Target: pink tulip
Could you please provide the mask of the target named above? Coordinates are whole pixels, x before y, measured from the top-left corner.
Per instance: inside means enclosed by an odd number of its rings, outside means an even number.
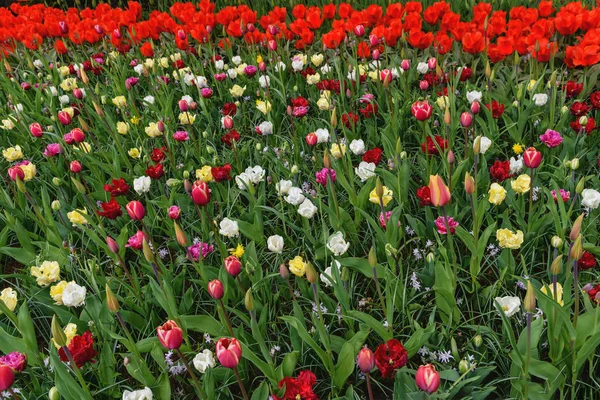
[[[177,349],[181,346],[183,339],[183,333],[182,329],[178,326],[176,322],[172,320],[170,320],[157,328],[157,334],[160,342],[165,348],[172,349]]]
[[[69,31],[68,23],[65,21],[60,21],[59,23],[58,21],[59,28],[62,34],[64,35],[68,33]]]
[[[476,101],[471,104],[471,112],[474,114],[478,114],[480,110],[480,106],[479,102]]]
[[[223,285],[221,281],[217,279],[214,280],[209,282],[208,285],[208,291],[211,297],[215,299],[221,299],[224,295],[224,289]]]
[[[71,136],[74,141],[74,142],[79,143],[83,142],[85,139],[85,133],[79,128],[75,128],[70,131]]]
[[[189,136],[188,132],[184,131],[177,131],[173,134],[173,138],[177,141],[181,142],[189,140]]]
[[[411,63],[410,60],[406,59],[403,59],[401,63],[401,67],[404,71],[408,71],[410,68]]]
[[[468,112],[463,112],[460,117],[460,122],[463,127],[467,128],[471,126],[473,119],[472,115]]]
[[[229,130],[233,129],[234,125],[234,121],[232,117],[228,115],[224,117],[223,117],[221,121],[222,123],[222,127],[227,130]]]
[[[210,88],[206,88],[206,87],[201,89],[201,94],[203,98],[211,98],[213,94],[213,90]]]
[[[24,179],[24,171],[18,166],[13,166],[8,169],[8,174],[11,180],[13,181],[17,181],[17,179],[22,180]]]
[[[436,392],[440,384],[440,377],[439,372],[437,372],[434,365],[429,364],[427,365],[423,365],[418,368],[415,378],[416,384],[420,389],[430,394]]]
[[[371,55],[373,60],[379,60],[380,56],[380,51],[377,49],[375,49],[373,50]]]
[[[365,29],[363,25],[361,24],[359,24],[354,27],[354,34],[359,37],[362,37],[365,33]]]
[[[80,173],[82,170],[82,165],[79,161],[75,160],[70,163],[70,171],[76,174]]]
[[[126,209],[130,217],[134,220],[141,220],[144,218],[145,214],[145,209],[142,203],[136,200],[132,200],[134,201],[130,201],[126,206]]]
[[[426,80],[421,80],[419,84],[420,90],[427,90],[429,87],[429,82]]]
[[[184,99],[180,100],[179,99],[178,105],[181,112],[187,112],[189,108],[189,103]]]
[[[72,118],[70,114],[65,111],[60,111],[58,112],[58,116],[59,122],[63,125],[68,125],[72,122]]]
[[[119,251],[119,246],[115,240],[112,237],[108,236],[107,236],[106,240],[108,248],[112,253],[117,254]]]
[[[242,355],[242,350],[240,342],[235,338],[222,338],[217,341],[216,347],[216,354],[219,361],[225,368],[234,368],[238,365]]]
[[[276,41],[274,40],[269,40],[267,44],[270,51],[276,51],[278,47],[278,45]]]
[[[168,212],[169,218],[174,219],[172,220],[177,220],[179,219],[181,215],[181,211],[180,207],[179,207],[175,205],[169,207]]]
[[[436,68],[437,62],[436,58],[432,57],[430,58],[429,58],[427,63],[430,70],[432,70]]]
[[[209,203],[210,199],[210,195],[211,191],[207,183],[202,181],[195,181],[192,187],[191,193],[192,199],[194,203],[200,206],[204,206]]]
[[[387,69],[381,70],[380,77],[384,85],[385,86],[386,86],[392,81],[393,77],[391,70]]]
[[[31,124],[30,124],[29,128],[30,132],[33,136],[37,138],[41,138],[43,135],[43,129],[40,123],[35,122]]]
[[[75,88],[73,91],[73,96],[79,100],[83,99],[85,97],[85,93],[82,89],[78,88]]]
[[[357,364],[362,372],[366,374],[370,372],[375,366],[375,357],[373,351],[366,347],[364,347],[359,351],[357,359]]]
[[[224,266],[226,270],[229,274],[235,278],[236,277],[241,273],[242,264],[238,258],[232,255],[231,255],[224,260]]]

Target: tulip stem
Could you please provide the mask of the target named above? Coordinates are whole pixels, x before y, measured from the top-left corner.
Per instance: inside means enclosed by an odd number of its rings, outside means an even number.
[[[230,336],[235,337],[231,323],[229,317],[222,299],[219,299],[220,305],[225,318],[230,335]]]
[[[531,325],[532,315],[529,311],[526,314],[527,329],[526,346],[526,357],[525,364],[523,372],[523,391],[524,399],[528,398],[527,394],[528,392],[527,380],[530,361],[531,355]]]
[[[374,282],[375,280],[376,289],[378,293],[380,300],[383,314],[386,316],[386,321],[387,319],[387,315],[386,310],[385,301],[379,282],[376,269],[376,265],[372,267]],[[388,321],[388,328],[391,333],[391,323],[390,325]]]
[[[206,396],[203,390],[201,385],[191,367],[190,366],[181,350],[179,348],[175,349],[175,351],[178,355],[192,378],[192,379],[197,390],[200,395],[201,399],[205,400]]]
[[[370,373],[368,372],[367,371],[366,376],[367,388],[370,400],[374,400],[373,390],[372,389]]]
[[[446,231],[446,236],[447,234],[449,248],[452,258],[454,284],[454,288],[456,288],[457,280],[457,262],[456,255],[454,251],[453,239],[453,235],[450,228],[448,219],[449,219],[445,206],[442,206],[442,210]]]
[[[239,373],[237,367],[237,366],[233,368],[234,372],[244,399],[247,400],[248,400],[248,396],[242,381],[239,375]]]
[[[574,282],[575,308],[574,315],[573,326],[576,330],[577,325],[579,310],[579,292],[580,292],[578,280],[578,260],[574,260],[573,276]]]
[[[532,215],[533,201],[533,197],[534,179],[535,169],[531,168],[531,178],[530,183],[529,198],[529,202],[528,223],[528,229],[529,231],[532,221]]]

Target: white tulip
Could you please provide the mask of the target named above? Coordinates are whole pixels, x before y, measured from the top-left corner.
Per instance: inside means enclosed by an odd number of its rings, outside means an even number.
[[[284,238],[279,235],[271,235],[267,240],[268,249],[272,252],[277,253],[281,253],[283,249],[284,245]]]

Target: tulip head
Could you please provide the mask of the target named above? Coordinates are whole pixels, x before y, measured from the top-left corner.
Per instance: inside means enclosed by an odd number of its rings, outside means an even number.
[[[15,378],[14,372],[12,368],[10,366],[6,365],[0,365],[0,391],[4,391],[10,388],[14,382]]]
[[[236,277],[241,273],[242,265],[239,259],[235,256],[231,255],[224,260],[224,266],[226,270],[229,274],[235,278]]]
[[[144,218],[145,214],[145,209],[142,203],[136,200],[134,200],[127,203],[126,208],[127,211],[131,219],[136,220],[141,220]]]
[[[217,341],[216,347],[216,354],[219,361],[225,368],[234,368],[238,365],[242,355],[242,348],[240,342],[235,338],[222,338]]]
[[[438,175],[431,175],[430,178],[429,185],[431,201],[432,205],[438,207],[442,207],[446,205],[451,199],[451,195],[449,189],[445,184],[442,178]]]
[[[436,370],[434,364],[430,364],[426,365],[423,365],[418,368],[415,378],[416,383],[419,388],[429,394],[436,392],[440,384],[440,374]]]
[[[357,358],[357,364],[360,370],[365,374],[370,372],[374,368],[375,364],[375,357],[373,351],[367,347],[363,347],[359,352]]]
[[[191,192],[192,199],[195,204],[200,206],[204,206],[209,203],[210,199],[210,195],[211,191],[207,183],[203,181],[195,181],[192,187]]]
[[[533,147],[529,147],[528,149],[524,151],[523,156],[523,161],[526,167],[534,169],[538,167],[539,167],[540,164],[542,160],[542,153]]]
[[[209,282],[207,287],[210,295],[213,299],[221,299],[224,295],[224,287],[221,281],[217,279],[216,279]]]
[[[433,111],[432,107],[427,100],[423,101],[417,101],[413,104],[411,108],[411,112],[416,119],[420,121],[425,121],[431,117]]]
[[[161,344],[166,348],[171,349],[178,349],[181,345],[183,341],[183,333],[182,329],[178,326],[176,322],[172,320],[170,320],[157,328],[157,335]]]

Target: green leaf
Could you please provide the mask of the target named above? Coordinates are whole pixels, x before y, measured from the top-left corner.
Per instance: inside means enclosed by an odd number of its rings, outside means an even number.
[[[251,400],[264,400],[268,398],[269,394],[269,387],[266,381],[263,381],[259,386],[254,392],[252,395]]]
[[[368,336],[369,332],[367,331],[358,331],[351,339],[344,343],[338,357],[333,378],[333,383],[337,388],[342,389],[347,379],[352,373],[355,367],[355,361],[358,353],[361,347]]]
[[[68,400],[92,400],[92,398],[76,381],[66,367],[59,358],[54,346],[51,346],[50,360],[55,374],[55,384],[61,396],[62,397]]]
[[[226,331],[221,323],[211,316],[207,315],[188,315],[179,317],[183,325],[189,330],[210,334],[211,336],[215,336],[217,337],[226,335]]]

